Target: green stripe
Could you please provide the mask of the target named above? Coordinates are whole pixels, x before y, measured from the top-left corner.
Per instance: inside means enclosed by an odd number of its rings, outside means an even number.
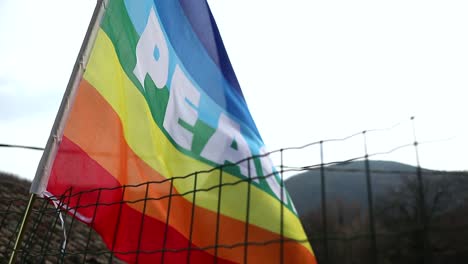
[[[101,24],[101,28],[108,36],[113,44],[121,65],[128,77],[144,97],[151,111],[152,116],[156,124],[175,147],[184,154],[209,165],[216,168],[219,165],[200,156],[201,151],[215,130],[204,122],[198,119],[194,127],[188,126],[183,126],[194,134],[192,152],[179,147],[166,131],[163,127],[163,123],[169,96],[169,91],[167,87],[160,89],[156,87],[150,77],[146,75],[145,82],[146,89],[143,88],[133,72],[137,62],[136,57],[136,48],[139,38],[139,36],[132,23],[125,7],[123,0],[114,0],[110,2]],[[242,175],[238,166],[227,166],[225,171],[244,180],[246,178]],[[268,186],[265,180],[260,180],[260,188],[276,198]],[[261,164],[259,159],[254,160],[256,168],[261,168]],[[262,177],[263,174],[262,169],[257,169],[257,174]],[[293,213],[292,207],[287,206]],[[171,175],[174,176],[183,176],[181,175]]]

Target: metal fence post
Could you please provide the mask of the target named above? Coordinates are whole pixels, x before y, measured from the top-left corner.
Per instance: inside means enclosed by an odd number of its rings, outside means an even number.
[[[420,163],[418,145],[417,136],[416,138],[415,120],[414,116],[411,118],[413,134],[414,143],[413,143],[415,150],[417,166],[418,195],[419,204],[418,205],[419,209],[417,212],[418,219],[418,224],[422,225],[422,232],[421,237],[423,244],[423,263],[427,264],[431,262],[431,256],[430,243],[428,237],[428,220],[426,208],[424,188],[424,184],[422,176],[422,169]]]
[[[325,175],[324,160],[323,141],[320,141],[320,152],[321,162],[320,166],[321,184],[321,207],[322,215],[323,237],[323,242],[325,254],[324,253],[325,258],[323,262],[324,263],[329,263],[329,257],[328,236],[327,220],[326,199],[326,184]]]
[[[371,248],[372,254],[371,252],[373,263],[378,264],[378,251],[376,237],[375,223],[373,203],[373,196],[371,176],[370,169],[370,165],[368,156],[366,131],[362,132],[364,138],[365,160],[366,181],[367,187],[368,202],[369,222],[370,229],[371,235]]]

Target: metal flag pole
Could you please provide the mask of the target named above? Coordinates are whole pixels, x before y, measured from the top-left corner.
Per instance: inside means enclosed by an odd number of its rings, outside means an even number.
[[[25,230],[25,227],[30,216],[36,196],[42,196],[42,193],[45,191],[52,165],[62,138],[65,125],[65,122],[68,118],[70,110],[76,96],[76,92],[83,75],[102,20],[107,4],[109,0],[97,0],[96,6],[79,52],[71,75],[60,106],[46,146],[36,171],[35,177],[31,185],[30,191],[31,195],[25,212],[22,221],[9,262],[9,264],[15,263]]]
[[[13,251],[11,255],[9,260],[9,264],[11,264],[15,262],[18,251],[18,249],[20,246],[25,230],[25,228],[24,228],[32,210],[33,205],[36,197],[36,195],[32,193],[30,196],[26,211],[23,217],[19,231],[14,246]]]

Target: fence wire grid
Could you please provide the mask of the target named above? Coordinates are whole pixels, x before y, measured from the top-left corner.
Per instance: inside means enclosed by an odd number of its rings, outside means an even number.
[[[99,188],[76,192],[70,189],[59,197],[35,198],[22,242],[17,251],[16,263],[125,263],[118,258],[130,255],[137,263],[139,256],[146,254],[157,254],[160,258],[154,262],[165,263],[166,254],[185,253],[189,262],[192,251],[211,250],[216,256],[219,249],[243,248],[246,256],[250,247],[260,247],[273,244],[283,245],[292,241],[301,243],[310,242],[319,263],[468,263],[468,195],[465,191],[468,187],[468,172],[435,171],[423,169],[419,163],[419,147],[430,142],[418,142],[414,132],[409,142],[389,146],[380,151],[369,152],[369,134],[395,130],[394,126],[388,129],[364,131],[345,138],[319,141],[299,147],[286,148],[271,152],[263,156],[279,155],[277,167],[281,179],[280,186],[287,189],[295,205],[306,233],[305,239],[297,240],[284,239],[261,241],[249,241],[249,227],[245,229],[245,240],[230,244],[219,244],[219,219],[221,202],[218,202],[216,237],[213,244],[202,247],[191,247],[194,211],[190,217],[190,239],[188,247],[174,248],[166,247],[166,237],[163,233],[163,248],[151,251],[139,249],[121,252],[112,247],[108,249],[93,229],[94,217],[86,225],[77,219],[77,209],[92,208],[95,212],[107,207],[143,203],[143,213],[149,201],[167,200],[168,204],[166,225],[167,229],[172,200],[183,196],[191,197],[194,203],[199,192],[217,191],[219,201],[225,188],[243,184],[247,186],[246,224],[248,225],[250,212],[256,209],[250,207],[250,183],[255,177],[240,179],[234,182],[223,182],[222,172],[243,162],[249,163],[258,156],[250,157],[235,164],[228,164],[209,170],[219,172],[219,184],[197,188],[197,183],[207,171],[199,171],[188,175],[175,177],[162,181],[155,181],[115,188]],[[27,197],[30,183],[4,175],[0,180],[0,263],[7,263],[13,251],[15,242],[28,201]],[[362,136],[360,155],[338,160],[325,160],[329,144],[347,142]],[[175,181],[193,179],[195,188],[189,192],[152,197],[148,190],[167,183],[172,187]],[[303,150],[315,155],[315,162],[299,166],[286,158],[289,153]],[[382,160],[402,151],[414,156],[416,167]],[[125,199],[124,193],[133,189],[144,190],[145,196],[138,199]],[[111,203],[100,201],[99,197],[108,193],[119,193],[123,198]],[[92,202],[79,202],[82,195],[92,193],[97,199]],[[288,256],[281,251],[277,263],[288,263]],[[110,222],[119,227],[120,219],[118,215]],[[280,226],[283,227],[283,217],[279,217]],[[257,178],[273,177],[272,174]],[[143,231],[140,227],[140,239]]]

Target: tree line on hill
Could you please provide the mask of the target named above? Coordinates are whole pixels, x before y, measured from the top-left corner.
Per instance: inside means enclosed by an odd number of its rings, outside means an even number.
[[[378,161],[369,161],[372,187],[373,214],[377,248],[376,253],[379,263],[429,263],[433,264],[446,263],[468,263],[468,191],[468,172],[455,172],[420,170],[423,188],[419,189],[418,168],[394,162]],[[294,176],[286,181],[286,185],[300,215],[303,225],[320,263],[373,263],[373,252],[370,225],[365,162],[359,161],[324,168],[326,201],[326,216],[324,220],[321,202],[321,172],[319,168]],[[327,232],[325,242],[324,229],[325,224]],[[422,204],[420,190],[424,200]]]

